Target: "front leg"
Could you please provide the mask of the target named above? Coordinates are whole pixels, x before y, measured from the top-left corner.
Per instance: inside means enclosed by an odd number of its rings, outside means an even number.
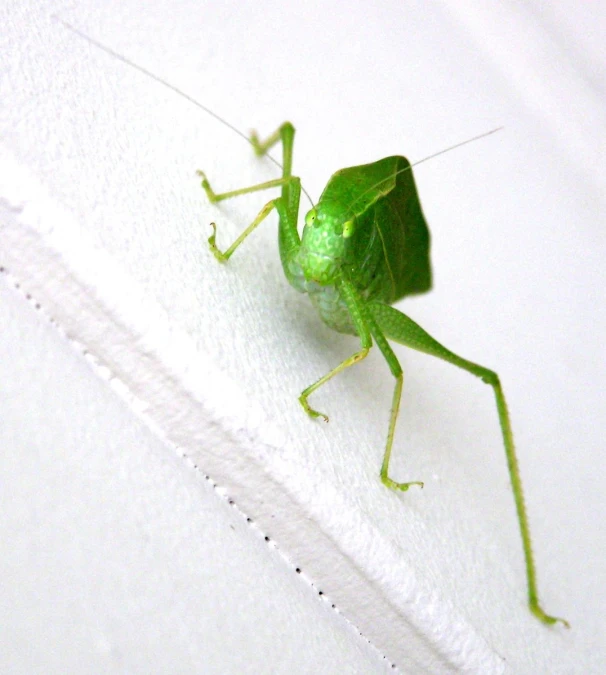
[[[226,262],[238,247],[267,216],[276,207],[280,221],[281,254],[287,251],[289,255],[293,255],[300,241],[297,232],[297,218],[299,199],[301,188],[299,178],[291,175],[293,147],[295,130],[291,123],[286,122],[264,142],[260,142],[254,131],[251,137],[251,143],[257,155],[263,155],[281,139],[283,147],[283,156],[282,177],[256,185],[220,193],[215,192],[203,171],[197,171],[198,176],[202,178],[202,187],[211,203],[215,203],[238,196],[277,187],[282,187],[280,197],[267,203],[254,220],[224,252],[216,246],[216,225],[212,223],[213,232],[208,241],[211,251],[219,262]],[[283,254],[283,264],[286,259]],[[284,243],[284,252],[281,248]]]
[[[256,155],[260,157],[265,155],[277,142],[282,141],[283,147],[283,176],[291,175],[293,149],[295,129],[293,125],[289,122],[285,122],[272,134],[264,141],[260,141],[256,131],[251,131],[250,141]]]
[[[308,402],[308,397],[320,387],[333,377],[345,369],[363,360],[367,355],[372,345],[370,334],[367,330],[364,335],[361,335],[362,349],[355,353],[350,357],[346,359],[328,373],[322,377],[313,384],[305,389],[300,395],[299,400],[306,413],[313,418],[321,417],[327,423],[329,420],[328,416],[312,408]]]
[[[216,225],[214,222],[210,224],[213,229],[213,234],[209,237],[208,242],[211,251],[217,260],[222,263],[227,261],[235,251],[242,243],[267,216],[276,206],[276,200],[272,200],[265,205],[253,221],[240,235],[232,244],[230,247],[223,252],[219,250],[216,244]]]
[[[308,397],[320,387],[345,369],[363,360],[367,355],[372,345],[372,339],[361,308],[361,300],[354,288],[349,282],[342,279],[337,282],[337,287],[346,305],[356,332],[361,342],[361,349],[345,360],[302,392],[299,398],[301,404],[307,414],[314,418],[322,417],[327,422],[329,418],[324,414],[312,409],[308,402]]]
[[[281,178],[244,188],[217,194],[211,187],[204,171],[198,170],[197,175],[202,178],[202,187],[205,191],[210,202],[214,203],[237,196],[280,186],[285,186],[291,178],[293,150],[295,130],[291,122],[285,122],[272,134],[264,141],[260,141],[256,132],[251,132],[250,142],[257,156],[264,156],[276,144],[281,141],[283,146],[283,161]]]
[[[221,193],[216,193],[211,186],[203,170],[199,170],[195,173],[202,179],[201,186],[205,191],[208,198],[211,203],[215,203],[241,195],[269,189],[275,187],[280,187],[293,180],[290,176],[284,177],[247,187]]]

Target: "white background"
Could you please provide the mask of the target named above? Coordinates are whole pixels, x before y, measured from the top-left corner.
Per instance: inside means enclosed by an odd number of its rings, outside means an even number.
[[[395,662],[406,672],[601,672],[606,664],[603,650],[605,569],[603,424],[604,334],[604,77],[600,18],[590,6],[572,15],[568,3],[465,4],[391,3],[307,4],[298,14],[279,3],[155,3],[141,11],[137,3],[16,4],[3,10],[2,155],[3,254],[9,285],[18,282],[77,344],[121,387],[128,403],[217,483],[291,561],[257,552],[268,578],[276,565],[300,567],[315,586],[307,598],[294,571],[283,589],[269,588],[244,613],[237,583],[226,583],[225,601],[212,609],[212,622],[238,615],[249,672],[281,670],[262,661],[280,644],[301,655],[301,672],[335,672],[318,647],[299,646],[270,608],[277,602],[287,615],[306,602],[310,614],[296,626],[314,632],[316,610],[353,660],[352,673]],[[321,326],[307,300],[287,287],[279,266],[273,226],[262,227],[223,269],[204,247],[211,219],[220,223],[219,242],[228,243],[262,206],[265,194],[210,208],[193,173],[203,167],[218,190],[239,187],[275,176],[271,163],[256,161],[239,137],[168,90],[75,36],[50,17],[53,12],[182,89],[241,129],[268,133],[287,117],[296,125],[295,168],[315,198],[333,170],[400,152],[413,161],[502,124],[504,131],[419,167],[415,177],[433,237],[434,291],[401,307],[450,348],[499,371],[510,405],[535,546],[541,597],[546,610],[567,617],[573,630],[544,628],[525,610],[523,560],[491,391],[465,373],[398,348],[406,372],[405,395],[392,467],[395,480],[426,480],[426,489],[393,496],[377,480],[393,385],[378,353],[318,392],[313,402],[332,416],[329,426],[309,422],[295,400],[299,391],[355,349],[355,342]],[[3,481],[27,494],[37,518],[28,521],[6,498],[6,548],[18,529],[25,546],[13,552],[17,575],[2,610],[13,631],[7,667],[19,672],[18,632],[35,627],[41,643],[54,642],[53,629],[73,637],[62,650],[67,668],[82,643],[60,623],[34,620],[70,588],[81,609],[65,612],[86,625],[93,600],[110,647],[107,670],[163,668],[146,646],[125,640],[115,624],[140,616],[137,589],[90,598],[39,563],[49,552],[81,571],[83,588],[97,579],[82,551],[65,550],[61,537],[38,537],[45,515],[87,491],[85,466],[49,494],[30,482],[18,459],[28,441],[14,432]],[[158,514],[143,508],[152,489],[133,475],[127,501],[99,499],[100,521],[84,519],[75,531],[87,541],[110,540],[122,513],[151,527],[154,542],[181,490],[208,489],[189,463],[175,463],[173,449],[157,447],[155,461],[172,462],[175,478],[151,481],[166,507]],[[63,452],[99,453],[98,434],[78,437],[77,410],[51,397],[22,399],[22,418],[65,432],[45,449],[60,464]],[[243,672],[229,637],[212,652],[193,634],[181,669],[189,673],[203,653],[208,672]],[[191,575],[214,556],[251,563],[228,539],[223,554],[187,547],[196,520],[194,507],[179,522],[178,538]],[[16,308],[20,329],[6,335],[7,355],[29,344],[32,371],[39,353],[70,358],[54,337],[47,348]],[[153,598],[159,616],[170,606],[193,625],[210,611],[184,590]],[[141,630],[175,655],[185,648],[151,614]],[[108,435],[134,423],[125,412],[98,407]],[[48,587],[39,604],[13,589],[37,573]],[[123,570],[107,565],[110,580],[138,578],[141,560],[127,557]],[[63,395],[83,401],[72,376],[51,380]],[[373,644],[375,652],[340,617],[322,614],[332,601]],[[158,572],[173,550],[160,536],[161,553],[145,562]],[[114,469],[131,474],[132,448],[125,442]],[[102,406],[102,386],[82,383],[93,406]],[[256,550],[258,537],[243,533],[233,544]],[[7,371],[26,389],[36,382]],[[180,587],[182,569],[172,569],[170,581]],[[319,587],[331,600],[313,605]],[[118,546],[137,546],[126,533]],[[54,411],[41,419],[43,400]],[[49,458],[39,469],[57,471]],[[329,652],[343,665],[337,646]]]

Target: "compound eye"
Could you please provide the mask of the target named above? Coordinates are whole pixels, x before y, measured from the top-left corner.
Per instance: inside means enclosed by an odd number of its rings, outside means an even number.
[[[354,221],[352,220],[347,220],[343,225],[343,229],[342,234],[343,238],[347,238],[351,237],[354,231]]]
[[[305,225],[309,227],[313,226],[315,224],[317,216],[316,210],[312,208],[310,211],[308,211],[305,217]]]

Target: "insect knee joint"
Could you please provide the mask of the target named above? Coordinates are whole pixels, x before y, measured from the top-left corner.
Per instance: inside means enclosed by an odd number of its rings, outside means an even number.
[[[494,371],[487,370],[481,375],[481,379],[486,383],[492,386],[500,386],[500,381],[498,375]]]

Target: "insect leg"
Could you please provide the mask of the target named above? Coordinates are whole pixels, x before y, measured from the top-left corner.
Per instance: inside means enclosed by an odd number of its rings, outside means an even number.
[[[345,369],[364,359],[367,355],[372,345],[372,338],[361,309],[361,300],[349,282],[343,281],[339,285],[339,289],[348,307],[353,324],[360,339],[362,349],[343,361],[328,373],[304,390],[299,397],[300,402],[307,414],[314,418],[321,417],[328,422],[328,417],[324,414],[317,411],[311,408],[307,400],[310,395],[329,380]]]
[[[528,521],[525,505],[522,485],[508,410],[498,375],[493,371],[458,356],[439,343],[417,324],[404,314],[390,306],[372,301],[368,307],[374,318],[386,337],[404,345],[444,360],[478,377],[493,388],[515,503],[525,558],[529,608],[545,624],[563,623],[566,627],[570,625],[563,619],[549,615],[539,606],[535,567]]]
[[[291,178],[293,150],[295,129],[290,122],[285,122],[265,142],[260,142],[256,133],[252,131],[250,141],[257,156],[264,156],[277,142],[282,141],[283,151],[282,177],[277,179],[249,187],[219,194],[215,193],[211,187],[203,171],[198,169],[197,173],[202,179],[202,186],[211,202],[216,202],[236,196],[279,186],[285,186]]]
[[[251,143],[257,156],[264,156],[277,142],[282,141],[283,147],[283,167],[284,175],[290,175],[292,167],[292,156],[295,130],[293,126],[290,122],[284,122],[279,128],[264,141],[260,141],[256,132],[252,132],[250,138]]]
[[[289,176],[271,180],[266,182],[243,188],[221,193],[215,193],[208,180],[205,174],[202,170],[197,170],[197,175],[202,178],[202,187],[205,191],[210,202],[215,203],[241,195],[251,193],[285,185],[287,183],[294,179]]]
[[[221,252],[216,245],[216,225],[212,222],[213,232],[208,241],[212,252],[220,262],[225,262],[250,233],[257,227],[274,208],[278,211],[280,222],[280,249],[283,266],[287,273],[289,258],[296,253],[300,241],[297,231],[297,217],[301,188],[300,179],[291,175],[294,138],[295,130],[291,123],[286,122],[262,144],[253,132],[251,142],[258,156],[264,154],[281,139],[283,147],[282,177],[252,186],[221,193],[215,193],[203,171],[196,172],[202,179],[202,186],[209,200],[213,203],[241,195],[276,187],[282,188],[280,197],[266,204],[255,219],[225,252]]]
[[[253,221],[240,235],[232,244],[230,247],[223,252],[219,250],[215,243],[216,239],[216,223],[210,223],[214,233],[208,238],[208,243],[212,253],[219,262],[226,262],[238,247],[267,216],[276,206],[276,200],[272,200],[265,205]]]
[[[393,396],[388,433],[385,451],[380,473],[381,481],[390,489],[402,491],[407,491],[411,485],[417,485],[423,487],[423,482],[419,481],[400,483],[393,481],[388,474],[389,465],[396,425],[400,404],[403,385],[403,371],[397,358],[387,341],[385,336],[375,320],[371,312],[369,316],[366,317],[368,325],[377,345],[385,358],[392,374],[396,380]]]

